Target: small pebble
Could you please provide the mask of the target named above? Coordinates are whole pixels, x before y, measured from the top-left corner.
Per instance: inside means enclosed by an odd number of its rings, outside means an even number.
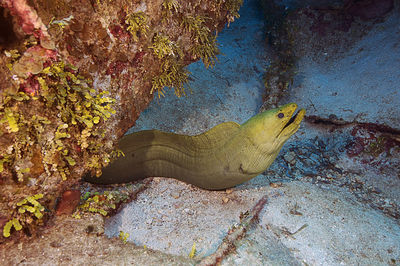
[[[194,211],[188,208],[186,208],[185,207],[184,212],[189,215],[193,215],[196,213]]]
[[[291,151],[292,152],[289,152],[284,155],[284,159],[289,163],[293,165],[294,165],[296,161],[295,162],[296,155],[295,153]]]
[[[174,199],[178,199],[180,196],[180,195],[179,191],[172,191],[170,194],[170,196],[174,198]]]
[[[271,186],[269,187],[276,188],[282,187],[282,183],[278,182],[279,183],[272,183],[268,184]]]
[[[231,189],[226,189],[225,193],[226,191],[226,194],[231,194],[233,191],[233,189],[229,188]]]

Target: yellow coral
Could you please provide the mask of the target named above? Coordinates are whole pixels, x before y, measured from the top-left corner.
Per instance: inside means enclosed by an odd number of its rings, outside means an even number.
[[[39,221],[43,218],[43,214],[45,207],[40,204],[38,200],[43,199],[43,194],[38,194],[27,197],[17,203],[13,214],[14,218],[13,218],[7,222],[3,229],[3,236],[8,238],[11,234],[11,230],[13,226],[16,231],[22,230],[23,226],[27,226],[33,222],[32,215]]]
[[[125,22],[128,26],[127,30],[131,33],[132,37],[135,42],[138,41],[140,35],[142,34],[146,36],[148,28],[149,28],[147,15],[143,12],[138,12],[131,14],[127,15]]]

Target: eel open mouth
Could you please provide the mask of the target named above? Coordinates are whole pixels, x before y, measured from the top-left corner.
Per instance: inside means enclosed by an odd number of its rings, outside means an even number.
[[[296,115],[293,115],[290,119],[285,125],[282,129],[282,131],[287,127],[294,122],[298,115],[300,111],[299,109],[295,114]]]
[[[300,109],[293,115],[283,127],[280,133],[278,134],[281,136],[285,135],[289,136],[296,132],[299,127],[301,122],[305,115],[305,111],[304,109]]]

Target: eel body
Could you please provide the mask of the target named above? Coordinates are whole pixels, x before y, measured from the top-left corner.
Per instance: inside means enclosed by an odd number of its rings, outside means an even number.
[[[218,125],[206,132],[195,136],[182,135],[154,130],[142,131],[127,135],[122,138],[118,145],[125,155],[117,159],[102,170],[102,175],[98,177],[88,175],[83,179],[88,182],[99,184],[110,184],[131,182],[148,177],[171,177],[189,183],[204,189],[213,190],[225,189],[247,181],[265,171],[276,158],[283,145],[289,137],[297,131],[306,112],[303,108],[294,115],[297,106],[294,102],[281,107],[259,113],[241,125],[234,122],[226,122]]]

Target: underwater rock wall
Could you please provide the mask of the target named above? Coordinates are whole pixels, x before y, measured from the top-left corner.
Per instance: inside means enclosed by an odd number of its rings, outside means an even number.
[[[216,33],[238,16],[242,0],[220,0],[216,1],[198,0],[183,1],[173,0],[142,1],[112,0],[60,0],[52,1],[0,0],[0,7],[0,164],[0,226],[4,237],[21,230],[30,235],[35,227],[52,215],[58,197],[62,191],[74,185],[84,172],[90,171],[95,174],[115,156],[120,155],[114,149],[114,144],[134,122],[156,94],[164,95],[164,88],[173,88],[178,97],[184,93],[190,72],[184,68],[190,63],[201,59],[206,67],[213,66],[219,50],[216,41]]]
[[[273,2],[277,5],[280,6],[284,6],[291,9],[298,8],[311,7],[324,8],[343,5],[342,4],[345,2],[349,2],[349,0],[275,0],[271,2]],[[260,1],[264,2],[263,0]]]
[[[281,98],[288,93],[289,88],[293,86],[294,78],[298,71],[299,59],[304,55],[304,51],[299,51],[299,47],[303,46],[302,50],[312,51],[320,51],[324,50],[326,46],[330,46],[334,43],[339,47],[346,49],[357,39],[361,38],[374,23],[382,22],[385,18],[394,8],[394,0],[352,0],[320,1],[310,0],[306,1],[290,0],[277,0],[273,1],[265,0],[260,0],[262,8],[266,17],[267,42],[273,53],[270,65],[264,77],[264,82],[266,89],[266,95],[262,109],[266,109],[277,106]],[[301,20],[303,16],[307,16],[309,21]],[[315,40],[312,44],[308,44],[310,38]],[[343,36],[336,36],[337,33],[342,33]],[[309,30],[311,34],[307,33],[302,33]],[[301,43],[308,43],[305,45],[301,45]],[[327,57],[323,54],[321,58]]]

